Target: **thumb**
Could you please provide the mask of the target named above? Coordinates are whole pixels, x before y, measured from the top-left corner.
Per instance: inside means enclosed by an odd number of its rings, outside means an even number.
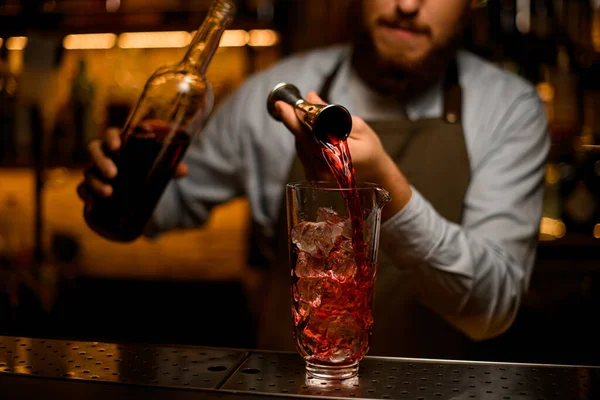
[[[311,91],[308,92],[306,96],[306,100],[311,103],[316,104],[327,105],[327,103],[323,100],[320,97],[316,92],[311,90]]]
[[[288,129],[298,139],[304,140],[305,136],[305,129],[300,121],[296,115],[294,108],[290,105],[281,101],[275,102],[275,106],[280,115],[281,120]]]

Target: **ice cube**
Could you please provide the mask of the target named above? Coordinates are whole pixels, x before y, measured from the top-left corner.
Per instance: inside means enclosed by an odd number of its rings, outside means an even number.
[[[353,253],[354,250],[351,238],[346,240],[342,240],[339,244],[339,249],[349,253]]]
[[[300,278],[321,277],[325,275],[325,269],[322,258],[317,258],[312,256],[305,252],[300,251],[298,253],[294,271],[296,276]]]
[[[335,314],[346,311],[354,310],[359,306],[356,289],[357,285],[353,282],[340,282],[331,278],[322,279],[324,283],[320,293],[319,311],[328,314]]]
[[[298,301],[301,302],[307,303],[310,307],[317,308],[321,305],[321,298],[325,285],[324,280],[316,278],[300,278],[295,285],[295,290],[297,290]]]
[[[343,218],[336,212],[332,208],[326,207],[320,207],[317,212],[317,222],[325,222],[329,224],[338,226],[342,228],[342,235],[347,238],[351,238],[352,230],[351,222],[349,218]]]
[[[356,263],[350,240],[343,240],[339,248],[331,252],[325,260],[325,266],[330,276],[341,282],[352,280],[355,276],[357,269]]]
[[[317,212],[317,222],[328,222],[332,224],[335,224],[340,222],[344,219],[338,215],[338,213],[331,208],[329,207],[320,207]]]
[[[368,341],[368,333],[363,329],[361,325],[351,314],[346,312],[339,315],[331,321],[328,330],[328,340],[336,344],[332,348],[332,357],[350,357],[357,354]],[[344,358],[340,360],[332,360],[332,362],[339,362],[348,358]]]
[[[335,363],[340,363],[348,360],[352,358],[353,354],[351,350],[348,348],[343,348],[337,347],[331,351],[331,355],[328,358],[328,362]]]
[[[302,322],[303,322],[307,315],[321,306],[322,295],[325,287],[325,280],[318,278],[300,278],[292,286],[292,292],[294,301],[293,310],[294,321],[296,326]]]
[[[299,308],[297,311],[295,304],[292,307],[292,314],[294,326],[296,326],[296,327],[301,324],[304,320],[305,315],[302,314]]]
[[[337,224],[342,228],[342,237],[350,239],[352,236],[352,225],[350,219],[346,219],[342,221]]]
[[[341,238],[343,227],[338,225],[332,225],[326,222],[305,222],[298,223],[292,230],[292,241],[297,247],[301,251],[305,252],[314,257],[316,256],[325,257],[329,254],[336,244]]]
[[[320,361],[337,363],[348,360],[357,356],[368,342],[368,333],[364,331],[356,319],[349,312],[342,312],[337,314],[323,315],[320,313],[310,313],[307,317],[307,323],[303,330],[299,336],[300,342],[307,352]]]

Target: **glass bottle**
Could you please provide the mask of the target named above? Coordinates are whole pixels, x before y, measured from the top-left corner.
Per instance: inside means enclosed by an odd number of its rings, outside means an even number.
[[[5,47],[1,47],[0,50],[0,164],[13,164],[16,160],[17,147],[16,128],[17,98],[18,82],[16,77],[12,72],[10,67],[7,53]]]
[[[93,108],[96,91],[96,86],[88,77],[87,61],[83,58],[79,60],[76,74],[71,83],[70,109],[71,109],[74,122],[75,134],[71,158],[73,163],[79,163],[87,160],[86,148],[85,144],[91,139],[91,135],[93,120]]]
[[[128,118],[121,135],[121,146],[118,152],[110,155],[118,169],[117,177],[111,180],[113,194],[107,198],[95,198],[85,204],[84,217],[90,227],[105,238],[116,241],[127,242],[134,240],[142,234],[165,188],[173,176],[176,167],[182,158],[194,135],[200,130],[212,109],[214,101],[212,89],[205,76],[208,67],[219,44],[222,34],[232,21],[236,8],[232,0],[214,0],[206,18],[191,41],[188,51],[180,62],[175,65],[159,68],[148,80],[137,104]]]

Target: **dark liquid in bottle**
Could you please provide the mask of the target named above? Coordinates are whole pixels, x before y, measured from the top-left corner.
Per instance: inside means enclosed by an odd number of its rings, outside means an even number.
[[[162,121],[153,120],[141,122],[125,141],[117,154],[112,157],[118,169],[117,177],[112,180],[113,194],[108,198],[97,198],[85,206],[84,217],[89,226],[101,235],[109,239],[124,242],[133,241],[141,235],[151,216],[166,186],[172,178],[177,165],[181,160],[190,142],[190,136],[182,130],[171,131],[170,127]]]

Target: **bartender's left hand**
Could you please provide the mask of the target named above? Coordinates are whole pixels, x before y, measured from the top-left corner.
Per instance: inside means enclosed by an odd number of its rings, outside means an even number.
[[[383,218],[387,219],[403,208],[408,202],[412,193],[408,182],[395,163],[384,149],[378,136],[360,117],[352,116],[352,130],[347,140],[349,146],[357,182],[373,182],[383,187],[390,192],[392,200],[383,211]],[[308,180],[334,180],[322,155],[320,146],[310,131],[303,126],[296,116],[293,107],[281,101],[274,104],[281,115],[282,121],[295,137],[298,155],[304,167]],[[313,91],[309,91],[305,100],[314,104],[327,104]]]

